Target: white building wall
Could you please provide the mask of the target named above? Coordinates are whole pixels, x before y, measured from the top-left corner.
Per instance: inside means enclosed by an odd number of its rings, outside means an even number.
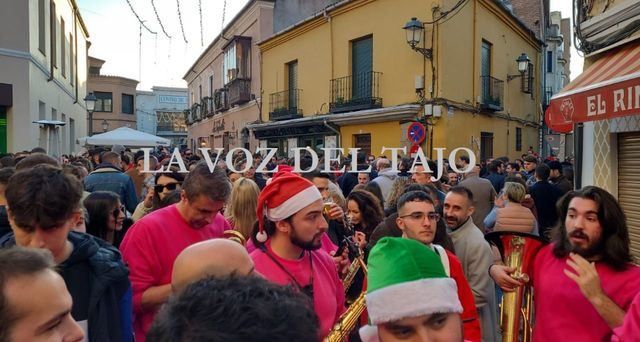
[[[86,95],[86,56],[87,38],[79,23],[74,19],[72,6],[76,1],[62,0],[54,0],[55,5],[56,45],[57,65],[51,79],[50,2],[45,0],[45,47],[44,54],[39,48],[39,0],[9,0],[3,7],[12,9],[0,14],[0,31],[13,33],[4,35],[0,49],[0,82],[13,85],[13,106],[7,109],[8,152],[13,152],[30,149],[36,146],[46,147],[51,144],[49,151],[51,155],[78,152],[80,148],[74,141],[86,131],[86,111],[83,99]],[[40,118],[40,102],[45,103],[45,119],[51,120],[52,108],[57,114],[57,120],[61,120],[63,113],[67,125],[63,128],[52,128],[49,132],[45,129],[41,135],[39,126],[32,122]],[[74,36],[73,50],[76,63],[73,80],[71,76],[71,46],[69,34]],[[65,59],[61,61],[61,17],[65,23],[64,37]],[[23,31],[13,23],[15,18],[25,25]],[[62,62],[65,62],[65,75],[62,74]],[[73,119],[74,128],[67,127]]]

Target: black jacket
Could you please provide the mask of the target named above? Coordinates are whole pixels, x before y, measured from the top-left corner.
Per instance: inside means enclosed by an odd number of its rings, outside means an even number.
[[[73,299],[72,315],[77,322],[88,319],[89,335],[88,341],[132,341],[133,337],[131,319],[132,315],[131,286],[128,276],[128,269],[123,262],[119,251],[104,241],[87,234],[70,232],[68,239],[73,243],[74,249],[69,258],[59,265],[58,269],[66,284]],[[15,241],[13,234],[8,234],[0,239],[0,247],[4,248],[14,246]]]
[[[539,227],[539,236],[547,236],[546,232],[550,230],[556,223],[558,219],[556,208],[556,204],[562,195],[561,191],[556,186],[552,185],[546,181],[538,181],[528,189],[534,201],[536,208]]]

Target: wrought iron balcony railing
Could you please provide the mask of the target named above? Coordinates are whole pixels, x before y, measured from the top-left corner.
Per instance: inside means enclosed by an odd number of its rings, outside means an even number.
[[[270,110],[269,111],[269,118],[271,121],[275,121],[299,118],[303,116],[301,107],[299,109],[299,101],[302,90],[298,89],[291,91],[288,90],[270,94],[269,99]]]
[[[214,104],[215,112],[221,112],[225,111],[229,109],[228,90],[225,88],[220,88],[215,90],[214,95]]]
[[[486,110],[495,111],[499,111],[503,110],[503,97],[504,81],[495,78],[490,76],[481,76],[481,108]]]
[[[380,77],[382,73],[371,71],[334,79],[330,80],[331,90],[331,100],[329,108],[331,113],[337,113],[382,107],[382,99],[379,95],[380,83]]]

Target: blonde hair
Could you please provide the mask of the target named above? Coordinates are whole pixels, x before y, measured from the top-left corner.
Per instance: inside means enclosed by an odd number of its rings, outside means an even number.
[[[408,177],[399,176],[393,181],[389,196],[386,202],[386,207],[391,208],[396,207],[398,198],[404,193],[406,187],[410,182],[410,178]]]
[[[517,203],[521,203],[524,200],[526,193],[525,187],[522,184],[514,182],[506,182],[504,185],[503,192],[506,196],[509,201]]]
[[[233,187],[229,202],[225,211],[225,216],[233,226],[235,230],[239,232],[247,239],[250,237],[253,226],[257,219],[256,212],[258,197],[260,193],[260,190],[256,183],[252,180],[247,178],[241,177],[233,183]]]

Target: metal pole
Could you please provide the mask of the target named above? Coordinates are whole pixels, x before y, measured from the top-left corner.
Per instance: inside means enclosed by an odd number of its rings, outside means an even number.
[[[88,131],[88,135],[91,136],[93,135],[93,131],[92,126],[93,120],[92,115],[93,117],[93,113],[92,111],[88,111],[89,123]]]

